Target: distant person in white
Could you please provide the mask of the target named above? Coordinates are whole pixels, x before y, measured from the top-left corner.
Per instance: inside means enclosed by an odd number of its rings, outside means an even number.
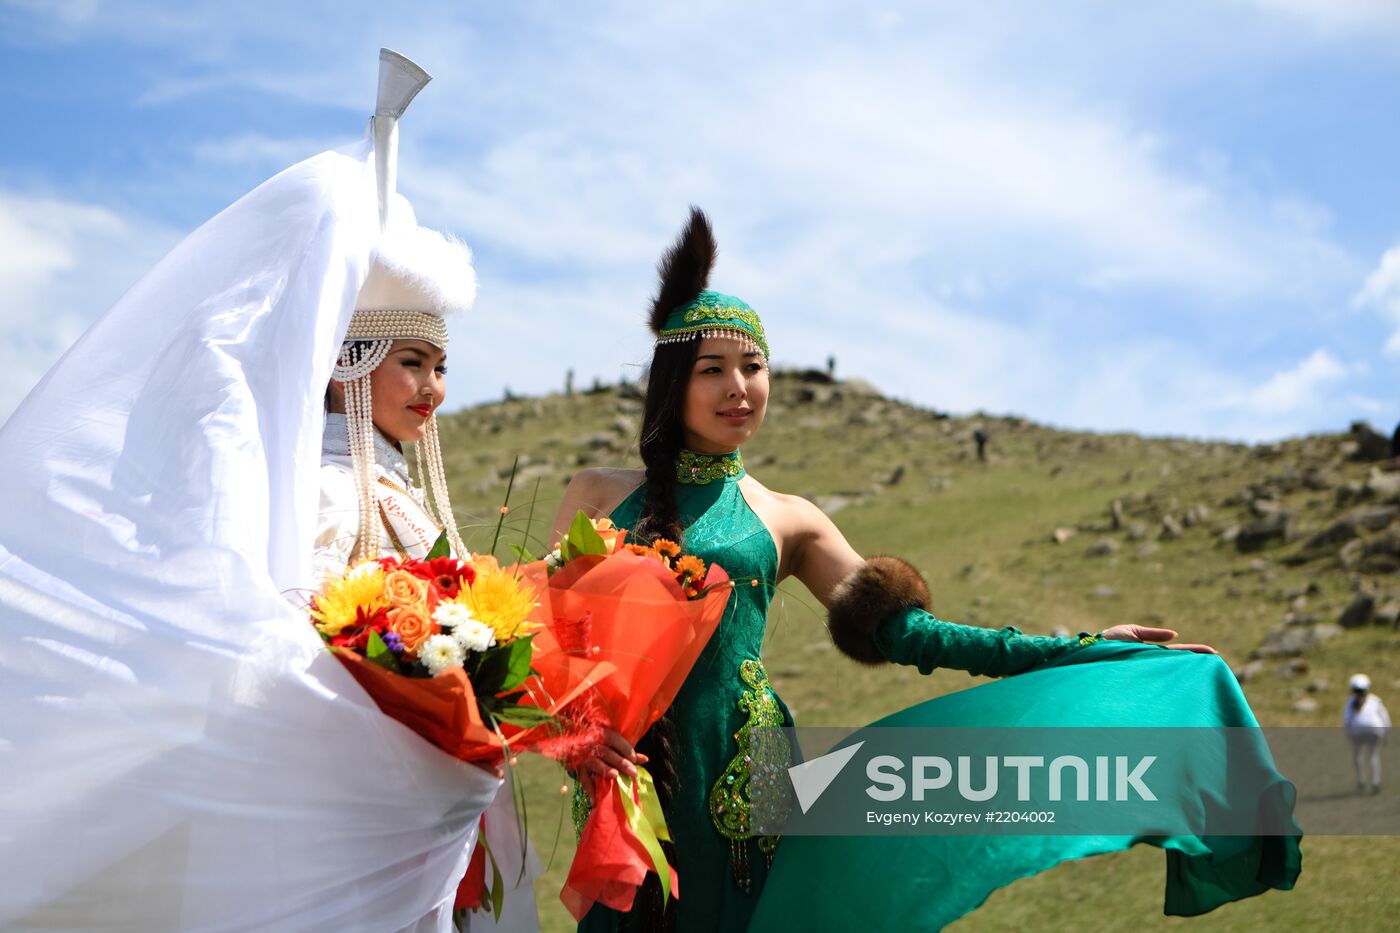
[[[1346,702],[1343,713],[1343,727],[1353,746],[1358,792],[1365,792],[1367,786],[1366,775],[1366,764],[1369,759],[1371,775],[1370,785],[1373,793],[1380,793],[1381,769],[1380,749],[1385,740],[1391,724],[1388,712],[1379,697],[1370,692],[1371,682],[1366,674],[1355,674],[1350,681],[1351,695]]]

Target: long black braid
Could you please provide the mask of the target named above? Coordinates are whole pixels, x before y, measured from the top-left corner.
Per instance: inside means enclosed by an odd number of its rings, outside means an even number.
[[[685,399],[700,340],[657,344],[649,371],[639,446],[646,473],[646,491],[641,515],[631,537],[644,544],[663,537],[682,545],[684,535],[677,502],[675,465],[683,444]],[[694,301],[706,286],[717,250],[708,220],[700,210],[692,207],[686,228],[659,264],[660,285],[650,313],[651,329],[658,335],[669,313]],[[667,809],[681,790],[676,765],[677,728],[668,710],[637,743],[636,750],[647,756],[661,806]],[[669,933],[676,929],[677,903],[671,899],[663,909],[660,878],[649,872],[638,894],[626,927],[650,933]],[[675,847],[686,843],[676,838],[673,825],[673,842],[661,844],[669,862],[675,865]]]

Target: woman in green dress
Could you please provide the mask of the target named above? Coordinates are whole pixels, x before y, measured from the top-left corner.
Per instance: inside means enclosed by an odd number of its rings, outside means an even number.
[[[649,375],[640,443],[643,469],[589,469],[573,477],[555,523],[556,540],[579,509],[593,517],[608,517],[643,543],[665,538],[751,584],[735,586],[724,617],[662,721],[633,749],[615,733],[584,768],[583,785],[646,765],[654,774],[674,843],[668,854],[678,872],[680,895],[664,907],[653,875],[626,916],[596,905],[578,927],[582,931],[666,929],[700,931],[747,929],[772,866],[778,839],[751,836],[748,792],[750,736],[761,727],[792,725],[792,716],[771,688],[760,655],[771,595],[780,580],[796,576],[828,610],[830,631],[837,647],[863,664],[904,663],[926,672],[945,666],[993,676],[1016,674],[1069,658],[1105,640],[1162,643],[1176,636],[1169,630],[1122,624],[1095,636],[1052,638],[945,623],[928,613],[928,592],[918,572],[897,558],[862,559],[823,512],[806,499],[769,490],[745,470],[739,449],[762,425],[769,391],[768,346],[759,316],[742,300],[706,289],[717,247],[704,214],[693,209],[688,225],[663,261],[651,319],[657,342]],[[1214,650],[1202,645],[1168,645],[1208,654]]]

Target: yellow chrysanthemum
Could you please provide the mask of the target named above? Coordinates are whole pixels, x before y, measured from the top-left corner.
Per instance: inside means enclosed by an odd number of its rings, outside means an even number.
[[[356,621],[358,609],[364,608],[368,614],[388,607],[389,603],[384,594],[385,573],[379,563],[367,562],[356,567],[343,576],[326,584],[325,590],[314,598],[311,611],[311,617],[320,631],[329,636],[339,635],[342,629]]]
[[[535,625],[526,622],[527,617],[536,605],[535,595],[532,588],[510,570],[503,570],[494,558],[477,555],[472,562],[476,575],[474,582],[468,587],[464,587],[455,600],[469,608],[474,618],[492,629],[498,644],[503,644],[534,629]]]

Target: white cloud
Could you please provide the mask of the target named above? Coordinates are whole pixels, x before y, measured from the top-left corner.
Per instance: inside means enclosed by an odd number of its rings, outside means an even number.
[[[177,238],[172,232],[141,220],[123,217],[102,206],[48,197],[37,197],[0,189],[0,280],[7,284],[0,298],[0,341],[7,349],[7,364],[0,368],[0,419],[4,419],[73,341],[171,246]]]
[[[836,350],[845,375],[875,375],[884,389],[943,408],[1013,410],[1061,424],[1256,438],[1335,414],[1296,386],[1338,389],[1327,352],[1255,384],[1240,373],[1268,372],[1267,363],[1236,360],[1235,332],[1265,330],[1290,308],[1332,300],[1361,274],[1333,233],[1330,211],[1256,161],[1244,164],[1171,126],[1127,89],[1172,79],[1180,62],[1208,56],[1215,70],[1247,68],[1251,37],[1202,12],[1230,8],[1216,0],[1188,3],[1189,13],[1101,15],[1119,4],[1086,1],[1017,10],[952,2],[862,14],[841,3],[792,12],[751,6],[558,8],[518,6],[503,23],[440,4],[401,13],[349,4],[255,16],[226,3],[102,11],[66,28],[73,34],[157,48],[170,57],[142,98],[152,109],[183,101],[264,94],[346,110],[346,140],[373,99],[373,53],[380,41],[414,55],[439,76],[404,121],[401,183],[425,222],[461,233],[476,249],[483,293],[473,318],[454,326],[453,402],[557,387],[566,368],[609,379],[647,352],[641,321],[656,258],[693,200],[712,212],[723,248],[715,285],[740,292],[767,314],[778,360],[809,364]],[[250,105],[227,135],[193,150],[199,177],[250,165],[275,169],[338,141],[311,139],[303,127],[249,123]],[[102,235],[55,240],[103,263]],[[1259,17],[1236,1],[1231,22]]]
[[[1393,329],[1384,346],[1384,355],[1393,358],[1400,357],[1400,244],[1386,251],[1377,266],[1368,276],[1361,289],[1353,298],[1353,304],[1358,307],[1376,309],[1387,320]]]
[[[1400,36],[1400,5],[1391,0],[1244,0],[1251,6],[1261,11],[1286,17],[1316,30],[1325,36],[1373,36],[1378,32],[1394,37]]]
[[[237,165],[270,166],[277,170],[346,143],[348,137],[330,138],[275,138],[259,133],[244,133],[223,138],[206,140],[195,146],[193,154],[196,159],[206,163]]]
[[[1243,394],[1226,399],[1226,406],[1237,406],[1269,416],[1302,411],[1319,406],[1326,388],[1346,381],[1353,373],[1355,368],[1343,364],[1325,349],[1319,348],[1295,366],[1275,373],[1262,383]]]

